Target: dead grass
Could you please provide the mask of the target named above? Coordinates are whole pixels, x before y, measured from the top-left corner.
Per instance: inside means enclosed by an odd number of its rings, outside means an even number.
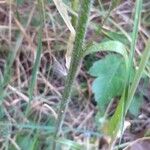
[[[69,31],[65,24],[61,18],[53,3],[46,3],[45,7],[46,17],[46,21],[43,28],[43,38],[42,40],[43,48],[38,75],[32,101],[31,100],[30,112],[28,116],[25,115],[25,111],[26,107],[29,102],[28,91],[29,83],[30,85],[31,74],[35,57],[37,45],[37,37],[39,25],[38,14],[35,1],[25,1],[23,5],[17,5],[15,1],[9,1],[1,0],[0,3],[0,78],[3,78],[4,67],[6,62],[6,59],[10,50],[16,53],[12,68],[12,76],[8,85],[6,86],[5,95],[0,107],[1,110],[0,115],[0,124],[1,128],[0,135],[0,146],[2,150],[9,145],[13,145],[16,149],[20,149],[18,144],[17,137],[21,133],[26,132],[32,134],[32,128],[36,129],[38,125],[41,126],[41,133],[46,136],[41,139],[48,139],[49,136],[46,134],[49,130],[44,131],[44,127],[53,125],[54,121],[57,117],[57,110],[62,94],[64,87],[64,82],[66,77],[67,71],[65,64],[65,57],[67,41],[69,36]],[[62,136],[66,137],[66,132],[68,132],[71,139],[80,143],[84,143],[86,145],[90,143],[90,138],[96,137],[95,146],[100,144],[105,145],[107,141],[103,143],[100,142],[101,133],[93,132],[97,130],[94,121],[95,112],[97,111],[95,105],[90,101],[93,99],[91,89],[91,79],[83,66],[80,72],[73,91],[73,97],[68,109],[64,126],[67,130],[62,132]],[[104,29],[108,31],[119,31],[125,34],[128,40],[130,40],[128,33],[130,33],[133,22],[131,18],[134,4],[132,0],[126,0],[113,11],[110,17],[104,26]],[[102,20],[101,18],[106,14],[105,12],[101,13],[98,5],[92,9],[91,21],[95,26],[90,25],[87,37],[87,40],[91,41],[93,39],[99,41],[105,36],[95,35],[95,30],[100,24]],[[150,125],[149,118],[150,101],[149,96],[145,95],[145,102],[141,109],[141,115],[146,117],[144,119],[138,118],[129,121],[133,124],[139,124],[135,121],[142,123],[148,122],[143,128],[140,124],[141,132],[146,132]],[[149,29],[149,25],[145,25],[143,21],[140,27],[139,38],[136,50],[136,55],[141,55],[146,39],[150,37]],[[128,130],[124,137],[124,142],[135,140],[138,137],[131,138],[137,134],[130,135],[132,134]],[[143,16],[150,10],[149,1],[144,3]],[[147,66],[147,73],[150,77],[150,70]],[[31,127],[27,127],[24,125],[32,123]],[[82,87],[82,83],[86,85],[86,87]],[[108,3],[106,3],[105,7],[108,7]],[[130,136],[128,137],[128,131]]]

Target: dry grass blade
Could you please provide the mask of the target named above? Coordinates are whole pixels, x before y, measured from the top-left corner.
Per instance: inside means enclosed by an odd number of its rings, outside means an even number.
[[[70,34],[70,35],[67,46],[66,59],[66,67],[69,69],[71,59],[71,55],[73,47],[73,45],[75,38],[75,32],[76,34],[74,27],[73,27],[69,16],[66,8],[63,2],[61,1],[63,0],[53,0],[57,8],[57,9],[62,17],[67,26],[71,33]]]

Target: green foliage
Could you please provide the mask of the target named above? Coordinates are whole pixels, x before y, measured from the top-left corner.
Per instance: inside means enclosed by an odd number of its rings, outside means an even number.
[[[143,81],[142,79],[143,82],[142,86],[139,87],[139,91],[141,91],[142,96],[144,96],[149,97],[150,93],[149,94],[150,82],[150,78],[145,75],[142,76]],[[150,62],[150,61],[149,60],[149,62]]]
[[[108,31],[104,29],[102,31],[104,35],[112,40],[117,41],[119,41],[125,45],[129,45],[129,42],[127,38],[123,33],[119,32]]]
[[[124,119],[125,115],[124,117],[125,100],[126,99],[125,90],[123,90],[122,96],[119,102],[118,107],[117,107],[115,112],[112,118],[109,119],[111,120],[107,120],[109,121],[105,123],[107,124],[102,125],[106,128],[105,130],[105,134],[111,137],[111,142],[110,147],[112,143],[115,142],[116,138],[117,138],[118,134],[122,133],[124,123]]]
[[[140,21],[142,9],[142,0],[137,0],[136,3],[134,18],[134,25],[132,35],[132,39],[130,49],[129,64],[128,73],[128,77],[127,81],[128,80],[127,82],[129,82],[131,75],[131,68],[133,64],[134,57],[136,45],[137,40],[138,36],[138,29]]]
[[[146,44],[146,46],[142,55],[138,70],[136,72],[131,86],[130,89],[128,96],[126,108],[126,114],[130,106],[132,101],[138,85],[142,76],[144,72],[144,70],[148,61],[150,57],[150,39],[149,39]]]
[[[22,5],[23,4],[25,0],[16,0],[16,2],[18,5]]]
[[[122,95],[119,103],[114,114],[110,120],[109,119],[108,126],[108,132],[111,137],[111,145],[109,146],[113,146],[113,143],[116,141],[118,133],[121,132],[122,135],[123,129],[123,128],[125,116],[133,99],[133,97],[135,93],[137,86],[141,77],[141,74],[145,67],[144,65],[148,58],[148,55],[146,58],[143,54],[143,57],[145,57],[145,60],[142,59],[143,62],[141,62],[140,67],[140,68],[136,73],[134,79],[132,83],[131,87],[130,89],[129,83],[131,79],[132,75],[132,68],[134,56],[135,48],[136,43],[138,34],[138,26],[139,24],[142,7],[142,0],[137,0],[136,2],[136,6],[134,20],[134,26],[132,36],[131,48],[129,60],[127,70],[127,77],[125,81],[126,83],[125,87],[124,87]],[[145,54],[146,53],[147,53],[148,48],[147,46]]]
[[[77,72],[83,57],[88,55],[91,60],[86,65],[89,70],[90,63],[96,60],[91,54],[103,51],[110,53],[100,60],[97,61],[90,67],[89,74],[95,78],[91,87],[98,105],[98,113],[100,113],[100,118],[104,114],[108,103],[115,97],[121,97],[118,103],[118,105],[114,114],[109,120],[105,120],[107,116],[102,117],[106,132],[111,138],[112,142],[114,142],[116,137],[123,127],[125,116],[128,110],[129,110],[132,115],[138,116],[140,107],[143,99],[143,95],[148,93],[150,91],[143,92],[143,94],[134,96],[136,89],[141,78],[144,73],[144,70],[150,55],[150,41],[147,42],[146,48],[141,58],[140,64],[134,75],[132,70],[136,43],[138,34],[138,28],[142,6],[142,0],[137,0],[136,7],[133,33],[132,34],[132,40],[130,40],[130,33],[128,34],[120,33],[114,30],[110,31],[102,27],[109,16],[112,10],[120,4],[121,0],[111,0],[111,4],[109,8],[108,13],[102,22],[100,29],[107,38],[104,37],[105,41],[98,43],[94,42],[84,47],[83,48],[91,4],[91,0],[77,1],[79,0],[62,0],[67,6],[63,5],[66,10],[69,8],[71,3],[73,3],[72,8],[76,13],[78,10],[78,4],[81,5],[79,16],[80,17],[74,16],[70,20],[70,12],[67,20],[61,16],[64,20],[66,24],[72,20],[73,26],[76,27],[76,37],[72,57],[71,66],[66,80],[61,102],[56,123],[53,117],[49,116],[46,121],[42,118],[41,123],[43,124],[38,125],[37,122],[39,116],[33,113],[30,117],[26,116],[30,124],[21,124],[17,123],[19,117],[12,115],[19,111],[13,111],[16,107],[12,108],[8,113],[16,123],[5,122],[7,119],[3,105],[0,106],[0,116],[1,120],[0,124],[1,128],[0,133],[4,138],[10,136],[16,143],[20,149],[24,150],[28,149],[31,150],[46,149],[52,149],[52,144],[55,150],[61,149],[80,150],[85,148],[82,144],[66,139],[67,135],[75,129],[63,130],[63,138],[59,138],[59,133],[63,122],[66,109],[69,102],[70,96],[78,95],[78,91],[73,89],[73,85]],[[38,0],[40,17],[37,17],[35,12],[30,23],[31,26],[38,27],[35,32],[40,28],[37,50],[33,66],[32,75],[28,89],[28,95],[30,100],[33,98],[35,85],[37,81],[37,76],[40,63],[40,59],[42,51],[42,34],[43,26],[46,22],[45,15],[46,17],[45,2],[47,1],[51,3],[55,0]],[[3,102],[4,97],[8,96],[7,86],[10,82],[13,71],[12,67],[17,53],[24,38],[22,32],[16,42],[16,46],[11,48],[8,59],[6,60],[4,72],[0,77],[0,101]],[[29,29],[25,25],[27,18],[30,14],[26,13],[24,18],[21,14],[19,8],[18,17],[18,21],[22,24],[24,29]],[[149,14],[145,16],[143,23],[144,22],[147,26],[149,23]],[[21,5],[27,1],[23,0],[16,0],[17,5]],[[83,82],[80,86],[81,90],[87,88],[87,84]],[[53,17],[60,21],[60,20],[55,13],[50,12]],[[11,143],[7,149],[15,150],[16,149]],[[26,92],[22,87],[16,89],[26,94]],[[130,47],[129,53],[130,57],[128,59],[127,46]],[[26,131],[30,130],[27,135],[23,133],[24,128]],[[61,9],[60,0],[58,2],[59,7],[56,9]],[[24,108],[20,107],[20,111],[24,112]],[[40,131],[45,136],[38,135]],[[12,30],[13,32],[19,33],[19,31]],[[11,82],[12,86],[15,86],[14,82]],[[57,47],[62,45],[56,43]],[[12,127],[16,127],[15,128],[12,133]],[[44,42],[44,49],[46,49],[45,42]],[[60,12],[64,13],[63,8]],[[13,37],[13,45],[15,41]],[[30,123],[34,121],[34,125]],[[16,98],[20,96],[13,96]],[[22,102],[18,105],[21,106]],[[31,102],[27,105],[30,106]],[[64,38],[67,38],[65,34]],[[33,41],[35,45],[37,43]],[[54,49],[52,43],[52,49]],[[45,100],[48,97],[44,97]],[[17,132],[19,129],[20,133]],[[12,142],[7,142],[7,144]]]
[[[38,137],[36,137],[34,136],[21,134],[17,136],[16,142],[21,149],[22,150],[28,150],[26,149],[31,150],[38,150],[39,148],[40,141],[39,141]],[[15,150],[15,148],[13,149],[13,146],[11,145],[10,144],[11,150],[13,150]]]
[[[137,117],[139,115],[140,109],[141,106],[143,101],[143,97],[141,96],[136,96],[138,95],[134,96],[134,97],[129,108],[129,112],[134,116]]]
[[[41,33],[39,33],[38,41],[38,45],[36,57],[35,62],[33,67],[32,76],[30,83],[28,93],[29,91],[29,97],[31,101],[32,98],[34,89],[36,82],[37,75],[39,67],[41,54],[42,50],[42,40]]]
[[[93,92],[95,96],[96,101],[98,102],[98,106],[104,111],[106,107],[106,104],[111,101],[110,100],[116,96],[120,96],[123,91],[123,88],[125,83],[125,79],[126,73],[124,68],[127,68],[125,67],[125,63],[124,58],[118,55],[109,55],[105,57],[105,58],[94,63],[92,67],[90,68],[89,72],[91,76],[97,77],[93,83],[92,88]]]
[[[127,51],[125,45],[118,41],[108,40],[110,41],[106,41],[99,43],[94,42],[86,47],[84,52],[83,55],[84,56],[88,55],[89,54],[101,51],[112,52],[118,53],[118,54],[122,55],[125,59],[125,63],[128,64],[128,56]]]
[[[66,4],[70,3],[70,0],[61,0]],[[54,1],[52,0],[46,0],[50,3]]]

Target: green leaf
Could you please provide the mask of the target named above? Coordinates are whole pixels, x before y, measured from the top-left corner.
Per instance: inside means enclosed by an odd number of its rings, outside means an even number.
[[[112,98],[116,96],[120,96],[123,91],[123,87],[125,83],[124,81],[126,73],[124,60],[121,56],[113,54],[106,56],[105,58],[94,63],[92,67],[90,68],[89,72],[91,76],[97,77],[94,81],[92,87],[93,92],[95,97],[95,99],[98,103],[98,105],[104,112],[106,104],[108,104]]]
[[[115,32],[104,29],[102,31],[104,35],[105,35],[110,39],[115,41],[119,41],[124,44],[127,45],[129,45],[130,42],[129,41],[125,35],[123,33],[119,32]]]
[[[142,106],[143,97],[141,96],[134,96],[134,97],[129,108],[129,112],[136,117],[139,115],[141,104]]]
[[[23,149],[21,150],[26,150],[27,149],[31,150],[32,144],[32,139],[30,137],[26,136],[25,137],[23,136],[19,136],[18,139],[17,144],[18,142],[18,145]]]
[[[115,52],[123,56],[125,60],[126,64],[128,64],[128,56],[127,51],[125,45],[118,41],[117,41],[109,40],[111,41],[107,41],[99,43],[93,42],[91,45],[87,46],[83,54],[85,56],[89,54],[101,51]]]
[[[22,5],[24,2],[24,0],[16,0],[16,1],[18,5]]]
[[[122,131],[124,123],[124,115],[125,99],[126,99],[125,94],[125,90],[124,90],[121,98],[119,102],[118,107],[117,107],[115,112],[112,118],[104,125],[105,133],[111,137],[111,140],[112,138],[115,142],[116,137],[117,139],[117,135],[119,135]],[[114,141],[110,141],[112,142]]]
[[[37,138],[39,137],[34,136],[36,137],[33,137],[29,135],[22,134],[18,134],[16,141],[17,144],[21,150],[35,150],[39,149],[40,143],[39,139]],[[14,146],[10,145],[9,149],[15,150]]]

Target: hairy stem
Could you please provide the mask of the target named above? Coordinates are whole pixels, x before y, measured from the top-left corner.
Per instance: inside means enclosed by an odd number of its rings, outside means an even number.
[[[53,148],[51,149],[55,150],[56,148],[56,141],[55,141],[58,137],[60,133],[60,130],[62,126],[62,122],[63,123],[66,110],[67,109],[70,98],[71,93],[73,84],[77,73],[77,71],[79,67],[82,60],[82,48],[85,36],[86,30],[87,30],[87,26],[90,10],[92,2],[92,0],[81,0],[80,8],[79,11],[79,15],[77,27],[75,41],[73,50],[72,54],[70,67],[69,70],[67,77],[63,94],[60,106],[58,113],[58,117],[56,123],[56,129],[54,135],[54,137]]]

